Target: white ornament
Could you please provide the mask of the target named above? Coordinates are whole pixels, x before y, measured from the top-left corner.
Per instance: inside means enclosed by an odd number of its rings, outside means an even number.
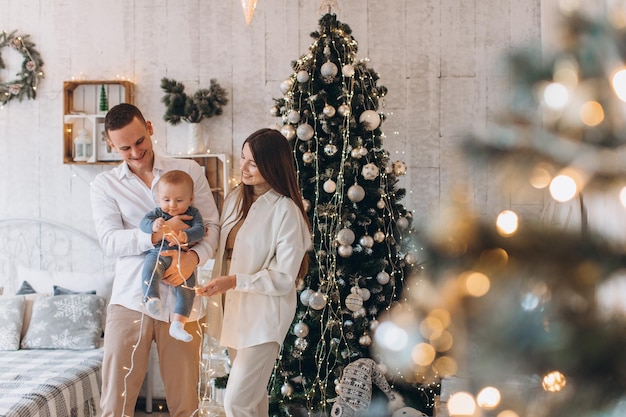
[[[350,113],[351,115],[351,110],[349,106],[347,104],[343,104],[339,106],[337,110],[339,114],[343,117],[349,117]]]
[[[370,236],[369,235],[365,235],[363,236],[362,236],[359,242],[361,246],[368,248],[369,248],[373,247],[374,243],[374,239]]]
[[[324,106],[323,110],[322,110],[324,115],[329,118],[331,118],[335,115],[336,111],[334,107],[332,105],[328,105],[328,104]]]
[[[355,312],[359,310],[363,305],[363,299],[359,294],[355,294],[351,293],[346,297],[345,302],[347,308],[351,311]]]
[[[346,258],[350,257],[353,253],[353,249],[352,246],[346,245],[340,245],[338,248],[338,253],[341,257]]]
[[[369,152],[367,148],[363,147],[359,147],[358,150],[359,154],[362,156],[367,156]]]
[[[286,124],[281,127],[280,131],[283,136],[287,139],[290,140],[294,139],[296,135],[296,131],[294,127],[290,124]]]
[[[349,199],[353,202],[359,202],[363,200],[365,196],[365,190],[360,185],[356,184],[349,188],[347,194]]]
[[[325,294],[318,292],[313,292],[310,297],[309,302],[309,306],[314,309],[317,310],[322,310],[326,305],[327,300]]]
[[[296,124],[300,121],[300,114],[298,111],[294,110],[290,110],[288,114],[287,115],[287,120],[289,123]]]
[[[313,162],[314,158],[314,154],[310,152],[307,151],[302,155],[302,159],[305,164],[309,164]]]
[[[307,123],[304,123],[299,126],[298,127],[296,132],[299,139],[300,139],[304,141],[308,141],[312,138],[314,134],[314,130],[312,126]]]
[[[306,337],[309,333],[309,328],[307,324],[301,321],[294,325],[293,334],[298,337],[302,338]]]
[[[300,299],[301,303],[305,306],[309,306],[309,304],[310,298],[314,291],[308,288],[307,288],[300,293]]]
[[[325,192],[331,194],[335,192],[336,188],[336,184],[333,180],[329,179],[330,180],[325,181],[323,185],[323,188]]]
[[[285,79],[280,85],[280,89],[283,94],[287,94],[293,87],[293,80],[291,79]]]
[[[366,110],[359,116],[359,121],[363,126],[365,130],[371,131],[376,129],[380,124],[381,119],[378,113],[373,110]]]
[[[389,275],[386,271],[382,271],[377,274],[376,279],[379,284],[383,285],[387,284],[390,280],[390,276]]]
[[[281,394],[286,397],[288,397],[292,395],[294,390],[292,385],[286,382],[281,386]]]
[[[354,233],[351,229],[347,228],[342,228],[337,234],[336,238],[338,242],[342,245],[350,245],[354,242],[355,238],[355,234]]]
[[[409,221],[405,218],[407,217],[399,217],[396,221],[397,226],[400,230],[404,230],[408,228],[409,224]]]
[[[303,70],[302,70],[298,72],[296,76],[298,82],[300,83],[304,83],[308,81],[309,79],[309,74],[307,71]]]
[[[365,165],[364,165],[362,169],[362,176],[367,180],[373,180],[377,178],[379,173],[379,169],[377,165],[373,163],[369,163]]]
[[[408,252],[405,256],[405,261],[410,265],[415,265],[417,262],[417,256],[416,254],[412,252]]]
[[[326,78],[332,78],[337,74],[338,70],[337,66],[332,62],[331,61],[327,61],[321,66],[320,71],[321,75]]]
[[[346,77],[351,77],[354,75],[355,71],[353,66],[349,64],[347,64],[342,67],[342,75]]]

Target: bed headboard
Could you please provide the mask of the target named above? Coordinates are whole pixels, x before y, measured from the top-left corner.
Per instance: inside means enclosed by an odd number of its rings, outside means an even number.
[[[115,260],[106,258],[103,254],[97,239],[88,235],[74,227],[46,219],[30,218],[0,219],[0,287],[4,287],[4,293],[13,294],[21,284],[16,278],[19,267],[49,271],[78,272],[113,272]]]

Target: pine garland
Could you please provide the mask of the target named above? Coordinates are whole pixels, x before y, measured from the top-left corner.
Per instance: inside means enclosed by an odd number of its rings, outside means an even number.
[[[44,63],[38,51],[34,48],[35,44],[28,39],[30,35],[17,35],[15,31],[8,33],[4,30],[0,35],[0,51],[5,47],[9,47],[15,50],[23,56],[24,60],[21,66],[21,71],[16,74],[17,78],[6,82],[0,82],[0,105],[6,104],[11,100],[16,98],[22,101],[24,97],[31,99],[35,99],[39,80],[45,76],[42,69]],[[0,69],[6,69],[6,66],[0,54]]]
[[[210,87],[207,89],[199,89],[191,96],[187,95],[183,84],[173,79],[163,78],[161,81],[161,88],[166,93],[161,100],[166,106],[166,110],[163,119],[174,126],[182,121],[190,123],[198,123],[203,119],[212,117],[223,113],[222,107],[228,103],[226,95],[226,90],[219,85],[215,79],[210,79]]]

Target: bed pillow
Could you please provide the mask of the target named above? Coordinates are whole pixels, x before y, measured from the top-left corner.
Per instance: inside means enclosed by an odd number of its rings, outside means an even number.
[[[0,350],[18,350],[20,346],[20,341],[24,309],[24,296],[14,296],[10,297],[0,297]]]
[[[74,350],[93,349],[98,347],[103,329],[105,310],[105,300],[98,295],[80,294],[73,294],[36,298],[33,303],[31,320],[25,335],[21,342],[21,348],[26,349],[63,349]]]
[[[95,296],[96,292],[95,290],[85,291],[84,292],[71,290],[57,285],[53,285],[53,295],[56,296],[60,295],[79,294],[91,294]]]
[[[73,292],[82,293],[94,291],[108,302],[111,294],[114,276],[113,272],[80,272],[48,271],[22,267],[18,267],[17,272],[18,282],[27,282],[37,293],[46,294],[54,294],[54,285],[56,285]]]

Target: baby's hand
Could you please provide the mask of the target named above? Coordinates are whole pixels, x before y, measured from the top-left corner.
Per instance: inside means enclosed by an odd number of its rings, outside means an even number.
[[[166,223],[164,218],[160,217],[154,221],[153,226],[152,228],[153,232],[157,232],[161,230]]]
[[[187,243],[187,236],[185,232],[179,231],[177,232],[173,231],[168,232],[165,237],[170,244],[171,245],[183,245]]]

